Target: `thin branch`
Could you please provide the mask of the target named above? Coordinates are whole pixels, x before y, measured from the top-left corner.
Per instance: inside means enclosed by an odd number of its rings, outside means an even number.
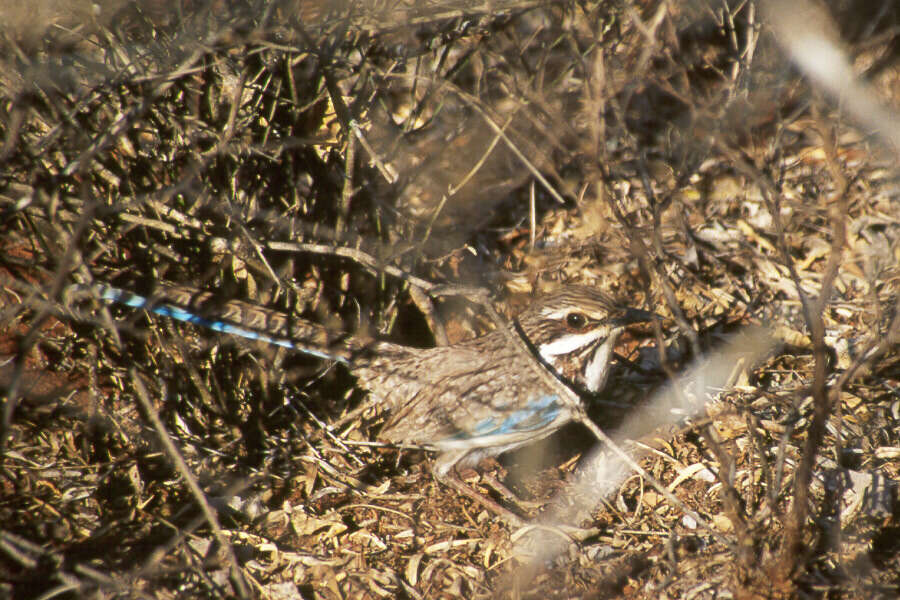
[[[175,467],[184,479],[203,514],[205,519],[212,529],[221,547],[225,549],[232,573],[232,578],[237,588],[236,592],[242,598],[251,599],[249,588],[239,565],[233,549],[203,491],[160,419],[149,398],[148,393],[134,368],[130,372],[136,394],[150,421],[166,453]]]

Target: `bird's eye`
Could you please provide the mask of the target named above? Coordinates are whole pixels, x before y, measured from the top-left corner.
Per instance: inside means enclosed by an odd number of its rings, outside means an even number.
[[[585,327],[587,323],[587,319],[585,315],[581,313],[575,312],[571,312],[566,317],[566,325],[571,329],[576,330],[580,330]]]

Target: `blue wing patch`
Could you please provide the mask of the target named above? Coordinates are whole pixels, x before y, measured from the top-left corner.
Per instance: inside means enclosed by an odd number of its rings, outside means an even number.
[[[461,440],[532,431],[546,427],[556,420],[563,408],[558,402],[558,395],[546,395],[529,402],[521,408],[517,409],[502,417],[493,416],[483,420],[474,425],[470,431],[459,432],[449,439]]]

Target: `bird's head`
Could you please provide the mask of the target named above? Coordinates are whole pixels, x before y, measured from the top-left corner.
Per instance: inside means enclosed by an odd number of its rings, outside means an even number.
[[[619,336],[629,324],[647,321],[652,318],[652,314],[644,311],[622,307],[606,295],[590,287],[578,285],[569,285],[537,299],[519,315],[518,321],[524,334],[542,359],[568,380],[591,393],[602,390],[608,376],[614,348]]]

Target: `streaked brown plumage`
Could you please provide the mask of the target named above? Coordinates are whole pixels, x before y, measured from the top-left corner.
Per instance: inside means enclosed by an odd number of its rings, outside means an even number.
[[[590,287],[569,285],[535,300],[517,318],[519,328],[510,332],[499,330],[448,347],[414,348],[381,341],[372,342],[350,338],[335,344],[324,327],[239,302],[216,303],[212,294],[179,288],[166,288],[152,300],[104,285],[97,290],[102,298],[229,333],[276,344],[345,363],[371,399],[389,414],[380,436],[386,441],[419,446],[439,453],[432,470],[437,478],[497,510],[499,506],[469,489],[454,476],[454,467],[461,462],[471,463],[486,455],[495,455],[549,435],[574,418],[576,409],[535,367],[536,358],[508,338],[522,331],[529,347],[539,354],[544,368],[549,367],[571,388],[594,392],[601,390],[606,381],[616,340],[628,323],[646,319],[646,313],[618,307],[611,299]]]

